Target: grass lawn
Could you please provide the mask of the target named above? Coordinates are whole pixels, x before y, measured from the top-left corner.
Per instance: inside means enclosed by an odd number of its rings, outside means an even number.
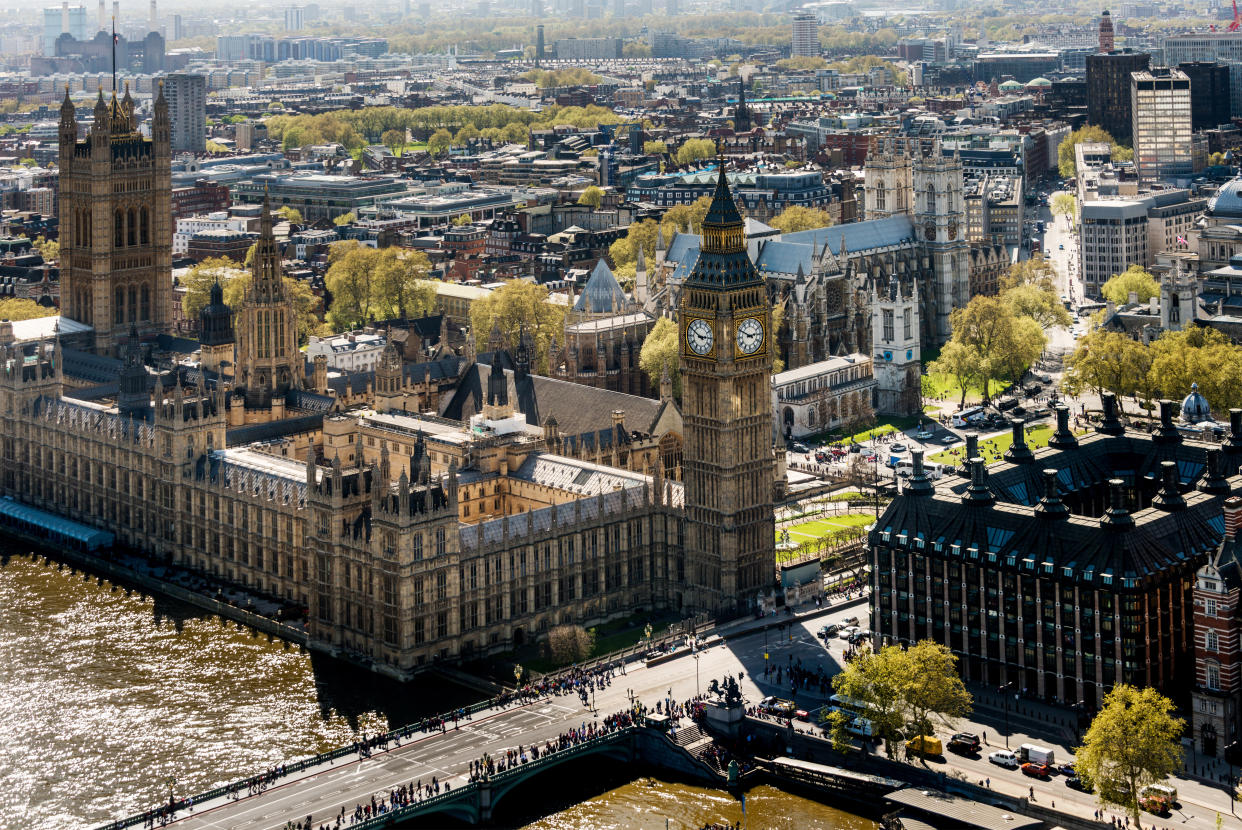
[[[906,430],[916,427],[920,421],[926,422],[930,416],[915,416],[900,418],[888,418],[875,426],[852,434],[846,434],[839,431],[835,431],[809,436],[799,440],[810,445],[829,443],[835,443],[843,445],[854,443],[864,443],[871,440],[875,437]],[[935,408],[929,405],[924,412],[930,412]]]
[[[404,147],[398,149],[397,155],[402,156],[410,152],[416,152],[425,151],[428,146],[426,142],[414,142],[406,144]]]
[[[836,534],[852,528],[862,528],[874,522],[874,515],[867,513],[847,513],[802,523],[788,528],[791,541],[800,544]],[[782,538],[779,530],[776,535],[777,541]]]
[[[644,626],[649,620],[652,626],[652,639],[658,639],[667,632],[671,624],[678,621],[678,614],[650,616],[636,615],[625,619],[614,621],[595,627],[596,637],[590,660],[632,646],[644,638]],[[524,654],[514,656],[526,658],[517,660],[528,670],[544,673],[552,672],[565,666],[561,663],[537,653],[536,646],[524,650]]]
[[[1000,459],[1012,444],[1012,434],[1008,431],[1002,435],[980,442],[979,447],[981,456],[989,463]],[[1046,446],[1054,430],[1051,425],[1040,424],[1027,429],[1027,444],[1032,449],[1038,449]],[[957,454],[952,450],[946,450],[932,455],[928,460],[936,462],[956,465],[963,461],[964,448],[957,448]],[[1085,434],[1087,430],[1077,430],[1075,434]]]
[[[961,403],[962,395],[961,387],[952,376],[939,373],[930,373],[922,377],[922,390],[925,398],[942,400],[955,406]],[[966,391],[966,404],[981,402],[983,398],[983,390],[981,385],[972,385]],[[990,384],[989,390],[993,398],[1000,394],[1011,385],[1007,382],[994,382]]]

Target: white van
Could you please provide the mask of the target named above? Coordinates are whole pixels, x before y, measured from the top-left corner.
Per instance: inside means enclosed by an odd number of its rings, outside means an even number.
[[[944,475],[944,465],[937,462],[931,462],[925,461],[923,465],[925,474],[932,480],[938,480]],[[908,460],[902,460],[895,467],[895,474],[900,477],[908,477],[912,475],[914,470],[912,461]]]
[[[1024,743],[1019,746],[1017,753],[1019,759],[1024,763],[1030,763],[1045,764],[1049,766],[1055,766],[1054,750],[1048,748],[1028,743]]]
[[[859,717],[855,717],[845,727],[846,732],[854,736],[868,739],[874,737],[874,728],[872,722],[865,718]]]

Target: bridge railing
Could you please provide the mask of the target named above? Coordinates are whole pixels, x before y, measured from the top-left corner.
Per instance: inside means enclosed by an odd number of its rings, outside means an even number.
[[[542,755],[537,759],[489,776],[488,783],[492,785],[525,775],[553,760],[560,762],[587,752],[601,745],[615,741],[634,730],[636,726],[628,726],[566,748]],[[375,830],[414,816],[431,807],[453,801],[478,791],[481,787],[480,782],[471,782],[458,788],[374,816],[356,825],[351,825],[351,830]]]
[[[266,782],[271,783],[277,779],[340,759],[357,753],[360,747],[356,744],[341,747],[284,765],[281,774],[276,776],[266,773],[251,776],[204,791],[189,798],[182,798],[175,801],[176,810],[180,811],[189,807],[191,803],[197,805],[234,793],[245,792],[252,786]],[[391,744],[402,738],[409,739],[426,730],[431,734],[435,733],[428,729],[428,724],[438,720],[451,721],[454,713],[450,712],[445,715],[426,718],[417,723],[391,730],[375,740]],[[151,818],[168,814],[167,805],[162,806],[100,826],[97,830],[125,830],[130,827],[142,825]],[[457,709],[456,713],[472,715],[509,702],[507,698],[493,698]]]

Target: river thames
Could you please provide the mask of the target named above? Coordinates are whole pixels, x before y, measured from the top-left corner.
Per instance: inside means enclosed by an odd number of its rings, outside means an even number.
[[[0,828],[86,828],[148,808],[167,796],[170,784],[178,795],[192,794],[278,764],[351,742],[360,732],[375,733],[477,699],[477,694],[434,679],[400,685],[211,617],[179,603],[139,594],[39,557],[11,552],[0,556],[0,758]],[[651,779],[623,783],[528,825],[539,830],[657,827],[700,827],[704,822],[742,819],[741,805],[726,793]],[[791,827],[872,830],[874,823],[768,787],[758,787],[747,800],[747,826],[781,828],[789,817]]]

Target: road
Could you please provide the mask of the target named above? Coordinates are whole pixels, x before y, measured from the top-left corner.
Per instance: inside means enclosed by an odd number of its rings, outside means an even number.
[[[315,823],[353,812],[355,805],[400,785],[435,777],[456,787],[465,782],[469,763],[487,752],[496,757],[508,749],[550,739],[564,731],[596,719],[575,695],[548,698],[530,705],[478,716],[443,734],[421,734],[363,761],[351,756],[319,771],[286,781],[259,795],[203,807],[175,823],[176,827],[212,830],[281,830],[289,820],[303,820],[309,814]],[[697,660],[689,656],[650,668],[631,668],[626,675],[618,675],[594,700],[601,717],[627,708],[631,689],[638,699],[652,706],[668,694],[681,701],[706,688],[710,680],[743,671],[742,692],[751,703],[773,693],[787,698],[790,687],[763,680],[764,655],[773,667],[801,659],[803,666],[820,666],[833,675],[844,665],[845,640],[820,641],[813,633],[828,623],[842,623],[847,617],[860,616],[867,626],[866,605],[856,600],[818,618],[794,623],[786,634],[756,632],[704,650]],[[1004,745],[1003,720],[997,712],[981,709],[979,714],[959,723],[956,728],[985,735],[989,744],[981,757],[969,758],[949,754],[939,768],[979,782],[989,780],[993,790],[1022,797],[1033,788],[1037,801],[1090,814],[1097,808],[1092,796],[1069,789],[1059,776],[1043,782],[987,763],[986,752]],[[1215,830],[1216,811],[1223,812],[1225,826],[1242,829],[1242,822],[1229,816],[1230,803],[1224,790],[1184,778],[1177,783],[1183,808],[1162,823],[1198,830]],[[1059,763],[1072,760],[1069,730],[1048,728],[1014,715],[1009,745],[1032,742],[1054,748]],[[827,701],[818,694],[799,692],[796,700],[801,707],[815,711]],[[815,728],[798,723],[803,730]]]
[[[1055,217],[1048,217],[1044,239],[1045,256],[1054,263],[1058,274],[1058,289],[1061,294],[1069,297],[1075,305],[1082,302],[1083,298],[1077,236],[1074,232],[1072,217],[1061,216]],[[1049,197],[1049,204],[1059,193],[1054,191]]]

